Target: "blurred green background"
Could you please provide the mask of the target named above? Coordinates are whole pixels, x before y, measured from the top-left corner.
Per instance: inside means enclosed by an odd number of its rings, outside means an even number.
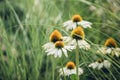
[[[75,14],[80,14],[84,20],[90,21],[92,24],[92,28],[90,29],[85,29],[85,31],[86,39],[91,43],[95,44],[99,46],[104,45],[106,39],[110,37],[114,38],[117,42],[119,48],[120,42],[120,1],[118,0],[0,0],[0,53],[0,80],[53,80],[54,76],[55,80],[59,80],[60,77],[58,71],[60,67],[60,65],[61,61],[65,65],[67,61],[73,60],[74,62],[75,55],[72,55],[75,53],[69,54],[69,58],[62,57],[61,59],[57,58],[56,57],[53,63],[52,58],[52,56],[48,57],[42,47],[45,43],[49,42],[49,36],[53,30],[58,29],[65,37],[66,33],[65,28],[63,28],[63,22],[64,22],[70,19]],[[86,75],[83,75],[83,79],[81,80],[98,80],[86,77],[87,76],[91,75],[89,71]],[[88,52],[83,52],[87,54],[89,54],[89,59],[91,55],[93,57],[95,57],[88,53],[94,53],[95,51],[95,46],[93,45],[93,49],[92,50]],[[116,76],[115,74],[113,79],[112,77],[110,80],[116,79],[116,80],[120,78],[119,75],[120,75],[119,70]],[[100,80],[109,80],[107,79],[103,79],[104,77],[97,79]],[[87,63],[87,58],[88,57],[84,58]],[[52,73],[56,73],[53,76]]]

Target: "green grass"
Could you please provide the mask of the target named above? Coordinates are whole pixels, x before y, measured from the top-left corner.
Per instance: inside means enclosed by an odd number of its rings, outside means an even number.
[[[0,80],[60,80],[60,78],[58,70],[63,66],[69,61],[74,61],[75,63],[75,51],[71,52],[69,52],[69,56],[67,59],[63,54],[62,58],[55,58],[52,56],[48,56],[45,52],[42,47],[45,43],[49,42],[49,37],[53,30],[57,29],[58,30],[65,36],[65,35],[69,35],[63,27],[63,22],[64,22],[70,19],[75,14],[80,14],[83,18],[85,20],[92,22],[92,29],[85,29],[85,36],[88,41],[91,45],[92,48],[88,51],[82,50],[80,50],[80,58],[79,62],[81,63],[80,66],[84,69],[84,73],[80,77],[81,80],[118,80],[120,77],[120,59],[112,59],[108,57],[107,58],[113,63],[112,67],[108,70],[108,73],[101,71],[92,70],[86,66],[90,63],[94,61],[99,57],[106,57],[102,55],[96,55],[96,51],[99,47],[100,46],[104,45],[105,41],[108,37],[113,37],[117,42],[119,48],[120,44],[120,10],[120,1],[118,0],[17,0],[1,0],[0,3],[0,57]],[[5,48],[2,48],[4,44]]]

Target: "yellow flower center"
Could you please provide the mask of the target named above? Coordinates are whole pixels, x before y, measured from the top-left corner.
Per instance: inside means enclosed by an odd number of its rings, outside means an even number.
[[[98,63],[102,63],[103,62],[103,58],[102,60],[101,58],[97,60]]]
[[[71,61],[66,64],[67,69],[74,69],[76,67],[74,63],[74,62]]]
[[[73,22],[78,22],[82,21],[82,17],[79,15],[74,15],[72,18]]]
[[[78,40],[84,39],[84,35],[85,37],[84,32],[83,28],[79,27],[76,27],[71,33],[72,38]]]
[[[107,47],[109,47],[112,48],[110,47],[116,48],[117,46],[116,41],[112,38],[108,38],[105,43],[106,48]]]
[[[62,39],[62,35],[58,30],[54,30],[51,34],[50,37],[50,41],[55,43],[57,41],[61,41]]]
[[[58,48],[63,48],[64,46],[64,45],[63,41],[56,41],[55,43],[55,47]]]

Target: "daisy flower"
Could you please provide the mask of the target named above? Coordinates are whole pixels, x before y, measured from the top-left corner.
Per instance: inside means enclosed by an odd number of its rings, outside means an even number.
[[[75,46],[76,49],[77,45],[78,45],[79,49],[80,48],[86,49],[86,50],[90,48],[90,46],[84,39],[85,36],[83,28],[82,28],[79,26],[77,27],[71,32],[71,36],[69,37],[67,37],[63,39],[64,41],[69,43],[74,46]]]
[[[97,52],[99,53],[102,52],[103,54],[107,54],[118,57],[120,56],[120,48],[117,48],[117,44],[115,40],[112,38],[108,38],[105,43],[105,46],[100,48]]]
[[[69,76],[73,74],[77,74],[76,69],[76,64],[75,66],[74,62],[70,61],[66,64],[66,67],[60,68],[59,71],[60,75],[62,75]],[[82,68],[78,68],[78,75],[84,74],[83,73],[83,69]]]
[[[62,39],[62,35],[58,30],[54,30],[51,34],[49,38],[50,42],[47,43],[43,45],[44,50],[45,49],[48,49],[54,46],[54,43],[57,41],[61,41]]]
[[[68,51],[72,51],[74,48],[74,46],[69,45],[65,45],[63,41],[56,41],[53,47],[52,45],[51,48],[46,49],[46,51],[44,51],[48,54],[46,55],[54,55],[55,59],[57,57],[61,57],[62,56],[62,52],[66,57],[68,57],[67,53],[67,49]]]
[[[89,28],[87,27],[91,28],[92,23],[84,20],[82,18],[80,15],[74,15],[71,20],[69,20],[63,23],[63,26],[66,27],[66,30],[70,30],[74,29],[78,26],[82,26],[84,28]]]
[[[98,59],[97,61],[90,64],[88,66],[94,69],[98,69],[99,70],[103,68],[103,67],[106,68],[110,68],[111,64],[108,60]]]
[[[53,55],[55,57],[61,57],[62,55],[63,52],[67,58],[68,57],[67,53],[67,49],[68,51],[72,51],[73,48],[74,50],[74,46],[69,45],[65,45],[65,43],[63,42],[61,33],[57,30],[55,30],[55,32],[54,30],[50,36],[50,42],[47,43],[43,45],[43,49],[44,48],[46,53],[48,54],[46,55]]]

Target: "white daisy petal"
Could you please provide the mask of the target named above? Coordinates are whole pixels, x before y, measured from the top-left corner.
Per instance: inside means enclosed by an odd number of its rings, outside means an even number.
[[[55,58],[58,57],[58,49],[54,49],[54,53],[53,54]]]
[[[102,47],[98,49],[100,50],[97,51],[97,53],[101,53],[106,54],[107,47],[106,49],[106,47]]]
[[[70,74],[69,75],[70,71],[65,67],[64,68],[60,68],[59,72],[61,76],[62,75],[68,76],[67,75],[69,76]]]
[[[72,20],[69,20],[63,23],[63,27],[67,27],[68,25],[72,23]]]
[[[48,49],[54,46],[55,45],[51,42],[49,42],[47,43],[42,46],[44,49]]]
[[[70,43],[68,42],[72,41],[71,37],[67,36],[64,36],[63,39],[64,43]]]
[[[113,54],[117,57],[119,57],[120,53],[116,52]]]
[[[63,48],[62,49],[62,50],[66,57],[68,57],[67,52],[67,50]]]
[[[69,30],[73,30],[72,29],[76,28],[76,23],[75,23],[71,20],[67,21],[63,23],[64,28],[65,26],[67,31]]]
[[[65,46],[65,50],[66,49],[69,51],[73,51],[71,50],[75,49],[75,46]]]
[[[60,68],[59,71],[60,75],[63,75],[65,71],[64,70],[66,69],[62,68],[64,69]]]
[[[84,28],[91,28],[92,23],[84,20],[83,20],[79,22],[78,21],[78,25],[80,25]]]
[[[47,56],[52,55],[56,56],[57,55],[56,52],[57,54],[57,49],[54,48],[54,49],[48,52],[47,51]]]
[[[104,67],[107,68],[109,68],[111,64],[108,60],[105,60],[101,62],[100,63],[96,61],[96,62],[90,64],[89,67],[92,67],[93,69],[97,68],[99,70]]]
[[[53,55],[55,50],[53,49],[48,49],[50,50],[46,51],[47,53],[47,57],[49,55]]]
[[[77,43],[75,39],[74,39],[69,43],[72,43],[70,44],[76,48],[77,44]]]
[[[83,74],[83,69],[82,68],[78,68],[78,70],[79,74],[78,72],[79,75]]]
[[[76,69],[77,68],[71,69],[67,69],[65,66],[62,70],[62,68],[59,69],[60,76],[61,75],[69,76],[73,74],[77,74]],[[83,74],[83,69],[82,68],[78,68],[78,73],[79,75]]]
[[[107,60],[103,60],[105,61],[103,63],[105,68],[110,68],[111,63]]]
[[[92,63],[88,66],[91,67],[94,69],[97,68],[98,64],[98,62],[93,62],[95,63]]]
[[[76,74],[76,68],[71,70],[70,69],[70,74]]]
[[[57,56],[60,57],[62,56],[62,51],[59,49],[58,48]]]
[[[82,48],[87,50],[90,49],[90,45],[84,40],[78,40],[78,44],[79,48]]]
[[[97,65],[98,69],[99,71],[102,67],[103,69],[103,63],[99,63],[98,67]]]
[[[77,23],[72,23],[71,26],[71,30],[75,29],[77,27],[76,24]]]
[[[106,53],[110,54],[112,51],[111,47],[110,49],[109,47],[106,51]]]
[[[58,52],[57,54],[58,50],[55,55],[54,53],[54,56],[55,58],[58,57]]]
[[[66,27],[66,29],[67,31],[71,30],[71,27]]]
[[[47,55],[47,56],[52,55],[55,53],[48,52]]]
[[[113,54],[117,57],[119,57],[120,55],[120,48],[114,48],[113,50]]]

